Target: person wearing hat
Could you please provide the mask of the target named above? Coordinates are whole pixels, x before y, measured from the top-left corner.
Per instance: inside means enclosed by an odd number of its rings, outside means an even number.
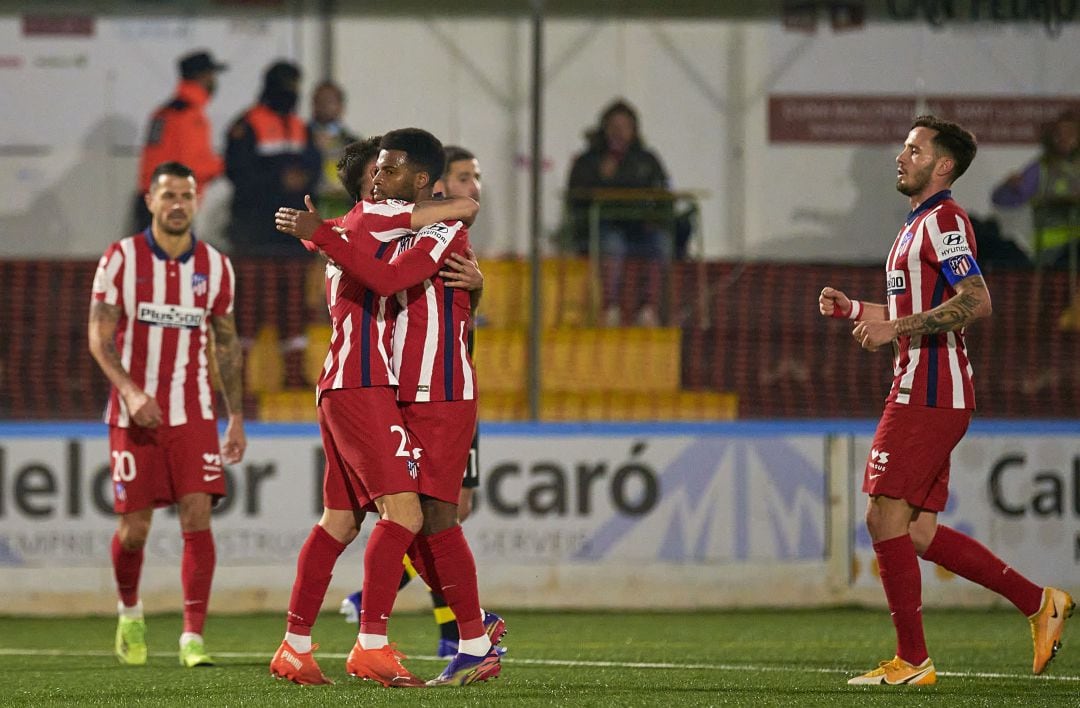
[[[211,139],[211,128],[205,109],[215,91],[217,74],[227,69],[226,65],[219,62],[207,51],[196,51],[181,57],[177,62],[180,80],[175,92],[169,101],[156,109],[150,119],[140,161],[138,189],[134,212],[135,231],[143,230],[150,224],[150,215],[146,208],[144,195],[149,189],[151,177],[157,166],[165,162],[174,161],[187,165],[193,170],[197,185],[203,190],[209,182],[224,173],[224,160],[214,150]]]
[[[296,239],[282,237],[275,227],[275,211],[282,206],[305,210],[304,194],[315,194],[321,171],[321,155],[310,139],[306,124],[296,113],[301,71],[295,63],[278,60],[266,70],[258,102],[237,118],[228,129],[225,153],[225,171],[234,188],[227,234],[233,256],[291,256],[305,258],[309,255]]]

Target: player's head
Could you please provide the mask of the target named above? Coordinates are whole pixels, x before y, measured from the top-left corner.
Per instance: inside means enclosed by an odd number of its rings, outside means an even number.
[[[345,100],[345,95],[341,86],[331,80],[324,80],[316,86],[312,94],[312,118],[316,123],[323,124],[331,123],[340,119],[344,110]]]
[[[364,140],[351,143],[344,148],[343,154],[336,166],[339,181],[348,194],[357,202],[364,199],[372,200],[373,180],[375,173],[375,163],[379,153],[379,146],[382,136],[373,136]]]
[[[271,65],[265,72],[263,86],[259,100],[276,112],[283,114],[291,113],[295,108],[299,92],[301,72],[298,66],[290,62],[284,61],[278,61]]]
[[[430,197],[435,183],[441,176],[444,168],[445,154],[441,142],[429,132],[415,127],[391,131],[383,135],[380,145],[380,152],[376,162],[377,170],[374,180],[374,196],[377,201],[391,198],[412,201]]]
[[[196,183],[193,171],[182,163],[170,161],[159,164],[152,173],[148,192],[145,196],[146,205],[152,217],[154,232],[174,236],[184,236],[189,232],[197,207]]]
[[[898,175],[896,184],[898,191],[910,197],[929,196],[933,193],[949,186],[966,171],[976,154],[977,146],[974,135],[959,125],[930,115],[922,115],[914,120],[903,149],[897,157]]]
[[[481,174],[478,161],[473,153],[459,146],[446,146],[444,149],[446,157],[444,174],[437,182],[434,189],[449,197],[468,197],[479,202],[481,190]]]

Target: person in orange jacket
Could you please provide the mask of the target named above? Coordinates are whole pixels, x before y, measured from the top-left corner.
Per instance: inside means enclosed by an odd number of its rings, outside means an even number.
[[[234,188],[227,234],[233,256],[291,256],[305,258],[310,256],[297,239],[284,237],[276,229],[274,219],[276,209],[283,206],[306,210],[304,194],[315,194],[321,172],[322,156],[310,139],[307,126],[295,112],[302,70],[293,62],[277,61],[267,69],[258,102],[236,119],[228,130],[225,153],[225,170]]]
[[[216,88],[217,74],[227,69],[227,65],[219,62],[207,51],[196,51],[181,57],[177,63],[180,79],[175,92],[169,101],[157,108],[151,116],[141,155],[136,199],[133,210],[135,231],[143,230],[150,224],[150,215],[146,208],[144,196],[149,189],[151,176],[158,165],[165,162],[176,161],[191,167],[200,190],[224,172],[224,159],[213,149],[210,123],[205,110]]]

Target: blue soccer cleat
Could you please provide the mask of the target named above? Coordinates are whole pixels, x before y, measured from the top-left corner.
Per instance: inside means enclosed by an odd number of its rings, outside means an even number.
[[[498,645],[507,632],[506,622],[500,616],[492,612],[483,611],[483,622],[486,633],[491,641],[492,645]]]
[[[339,612],[345,616],[345,621],[351,624],[359,624],[361,600],[361,592],[358,591],[347,596],[341,603]]]
[[[504,648],[493,645],[485,656],[477,656],[461,653],[456,654],[439,676],[427,682],[427,686],[433,687],[444,686],[463,686],[473,683],[482,682],[498,677],[501,672],[501,656],[506,652]]]

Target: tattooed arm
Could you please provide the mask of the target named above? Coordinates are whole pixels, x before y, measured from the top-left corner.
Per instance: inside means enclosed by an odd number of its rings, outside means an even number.
[[[912,337],[960,330],[975,321],[990,315],[992,311],[991,299],[985,281],[980,274],[960,281],[956,286],[956,294],[940,305],[928,311],[893,320],[881,322],[858,322],[853,331],[853,336],[865,349],[874,350],[900,336]]]
[[[228,413],[228,421],[222,446],[223,460],[228,464],[234,464],[242,459],[246,446],[246,440],[243,423],[243,356],[237,335],[234,315],[230,314],[212,317],[210,322],[213,330],[214,354],[221,380],[221,391]]]
[[[115,333],[121,313],[120,307],[99,301],[92,301],[90,309],[88,327],[89,350],[95,360],[117,391],[134,423],[142,427],[154,428],[161,424],[163,417],[162,412],[156,400],[136,385],[123,365],[115,344]]]

